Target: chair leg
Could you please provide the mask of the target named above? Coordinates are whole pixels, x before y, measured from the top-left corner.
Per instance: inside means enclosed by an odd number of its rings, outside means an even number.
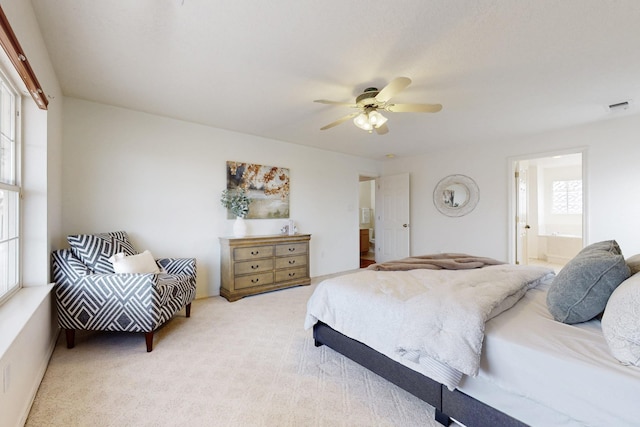
[[[186,312],[186,317],[189,318],[191,313],[191,303],[189,303],[185,306]]]
[[[75,344],[75,329],[65,329],[66,340],[67,344],[67,348],[70,349],[74,348]]]
[[[147,350],[147,352],[151,352],[153,347],[153,338],[154,332],[152,331],[150,332],[145,332],[145,338]]]

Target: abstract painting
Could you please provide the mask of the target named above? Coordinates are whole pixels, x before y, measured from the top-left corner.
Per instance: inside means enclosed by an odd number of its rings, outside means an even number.
[[[227,190],[243,189],[251,200],[247,219],[276,219],[289,218],[289,169],[280,167],[232,161],[227,161]],[[229,214],[229,219],[234,218],[233,214]]]

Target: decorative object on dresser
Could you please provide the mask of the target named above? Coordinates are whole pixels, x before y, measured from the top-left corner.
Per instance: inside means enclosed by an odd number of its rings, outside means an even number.
[[[242,188],[237,188],[232,190],[228,189],[223,190],[220,201],[223,207],[227,208],[232,214],[236,216],[236,220],[233,227],[234,236],[239,237],[244,237],[247,233],[247,227],[244,219],[247,215],[249,210],[249,206],[252,200],[247,196],[246,191]]]
[[[229,301],[235,301],[246,296],[294,286],[310,285],[309,262],[309,248],[310,234],[296,234],[294,235],[273,235],[238,238],[221,237],[221,282],[220,295],[224,297]]]
[[[287,222],[280,230],[282,235],[293,235],[297,234],[297,227],[294,222],[293,220],[289,219]]]
[[[220,201],[223,207],[227,208],[234,216],[244,218],[247,216],[251,202],[244,189],[240,188],[233,189],[235,190],[227,189],[223,190]]]
[[[144,332],[148,352],[152,352],[154,331],[184,307],[186,311],[186,317],[190,317],[190,307],[196,293],[196,260],[192,258],[166,258],[155,260],[149,251],[138,253],[129,240],[125,231],[86,235],[72,235],[67,238],[70,248],[54,251],[52,255],[52,268],[59,326],[65,330],[68,349],[75,346],[75,329],[132,332]]]

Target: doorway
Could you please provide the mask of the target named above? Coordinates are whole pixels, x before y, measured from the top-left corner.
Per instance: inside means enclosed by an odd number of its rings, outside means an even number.
[[[570,152],[530,158],[513,159],[511,166],[513,181],[510,204],[515,215],[509,216],[515,219],[510,227],[512,245],[511,258],[516,264],[529,265],[546,265],[558,271],[583,248],[586,211],[585,196],[586,188],[584,179],[583,152]]]
[[[375,262],[375,191],[376,193],[375,177],[361,176],[359,178],[359,248],[360,268],[365,268]]]
[[[380,263],[392,260],[408,257],[410,253],[410,226],[409,222],[410,204],[410,178],[408,172],[394,175],[382,176],[376,178],[360,176],[359,229],[361,267],[375,262]],[[369,236],[368,247],[366,241],[367,234]]]

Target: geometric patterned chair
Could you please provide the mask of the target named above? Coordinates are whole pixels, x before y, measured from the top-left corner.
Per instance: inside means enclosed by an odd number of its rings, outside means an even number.
[[[115,273],[110,258],[119,252],[129,256],[138,254],[124,231],[99,234],[67,236],[70,248],[54,251],[52,255],[52,272],[54,283],[59,326],[65,330],[68,349],[75,345],[75,330],[90,330],[140,332],[145,334],[147,352],[152,352],[154,331],[168,320],[178,311],[185,307],[186,317],[190,317],[191,303],[196,293],[196,262],[194,258],[166,258],[156,260],[159,272],[151,273]]]

